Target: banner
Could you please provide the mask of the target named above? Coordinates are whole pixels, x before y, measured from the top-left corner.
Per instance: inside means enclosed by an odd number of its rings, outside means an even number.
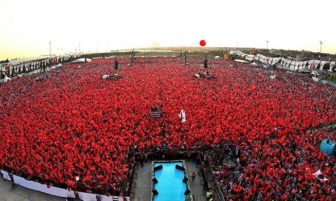
[[[330,65],[329,71],[332,71],[334,66],[336,65],[336,64],[335,60],[334,62],[331,62]]]
[[[265,65],[277,65],[279,68],[291,70],[300,70],[306,68],[310,69],[314,69],[318,68],[323,71],[324,66],[328,64],[330,65],[329,70],[331,72],[336,64],[336,62],[334,61],[322,61],[318,60],[298,61],[293,61],[282,57],[278,57],[272,58],[274,57],[269,57],[259,54],[256,55],[246,54],[238,50],[233,50],[235,51],[230,51],[230,54],[234,54],[243,57],[247,60],[251,62],[255,60],[260,62]]]
[[[33,181],[27,180],[22,177],[17,176],[13,174],[14,183],[29,189],[45,193],[50,195],[67,198],[75,198],[75,194],[74,191],[47,185],[43,184]],[[78,192],[79,198],[83,200],[84,201],[97,201],[96,197],[99,197],[101,201],[123,201],[123,197],[115,196],[108,196],[96,194],[82,192]],[[8,172],[4,171],[5,170],[0,170],[2,174],[4,179],[11,181],[11,179]],[[126,197],[126,200],[128,201],[131,199],[128,197]]]

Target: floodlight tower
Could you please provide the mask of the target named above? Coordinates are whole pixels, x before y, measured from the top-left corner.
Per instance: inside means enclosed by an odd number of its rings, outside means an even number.
[[[320,53],[322,53],[322,46],[323,42],[321,41],[319,41],[320,45]]]
[[[49,55],[51,59],[51,40],[49,43]]]
[[[266,49],[268,49],[269,40],[266,40]]]

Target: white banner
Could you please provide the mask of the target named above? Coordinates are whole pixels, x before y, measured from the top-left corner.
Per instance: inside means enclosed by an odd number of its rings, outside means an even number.
[[[30,181],[18,176],[14,176],[14,180],[15,184],[34,190],[49,194],[50,195],[52,195],[66,198],[69,197],[75,198],[75,195],[73,191],[69,191],[61,188],[50,186],[48,189],[48,186],[43,184],[37,183],[39,182]]]
[[[320,70],[323,70],[324,65],[328,64],[330,62],[326,61],[321,61],[320,64]]]
[[[332,71],[333,68],[336,64],[336,62],[331,62],[330,65],[329,71]]]
[[[234,54],[243,57],[250,62],[254,60],[261,62],[262,64],[273,65],[278,64],[278,67],[281,68],[291,70],[300,70],[306,68],[311,69],[315,69],[319,67],[321,71],[325,65],[330,64],[329,72],[330,71],[332,71],[334,66],[336,65],[335,61],[330,62],[330,61],[311,60],[307,61],[293,61],[280,57],[273,58],[271,57],[267,57],[263,55],[259,54],[256,55],[246,54],[238,50],[233,50],[235,51],[230,51],[230,54]]]
[[[253,61],[255,57],[254,55],[248,55],[244,58],[249,61]]]
[[[79,198],[85,201],[97,201],[96,196],[98,196],[99,197],[101,201],[123,201],[123,198],[118,196],[109,196],[93,194],[81,192],[79,194]],[[129,198],[125,198],[128,200],[126,201],[129,201]]]
[[[1,172],[3,176],[3,178],[10,181],[11,180],[9,176],[8,172],[1,170]]]
[[[45,193],[50,195],[67,198],[75,198],[75,194],[74,191],[56,187],[52,186],[47,187],[49,186],[33,181],[27,180],[21,177],[14,175],[13,174],[14,183],[29,189]],[[78,192],[79,198],[83,200],[84,201],[97,201],[96,196],[98,196],[99,197],[101,201],[123,201],[123,198],[118,196],[108,196],[96,194],[82,192]],[[10,181],[11,180],[7,171],[1,170],[2,175],[3,173],[3,178]],[[126,200],[128,201],[131,199],[128,197],[126,197]]]

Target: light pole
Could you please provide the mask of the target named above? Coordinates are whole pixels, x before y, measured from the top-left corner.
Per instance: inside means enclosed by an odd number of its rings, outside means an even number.
[[[319,41],[320,45],[320,53],[322,53],[322,46],[323,42],[321,41]]]
[[[49,43],[49,55],[51,59],[51,40]]]
[[[268,49],[268,47],[269,41],[267,39],[266,44],[266,49]]]

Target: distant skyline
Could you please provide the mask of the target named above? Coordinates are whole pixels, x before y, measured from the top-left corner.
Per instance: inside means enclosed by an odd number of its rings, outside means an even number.
[[[336,31],[335,14],[336,2],[332,0],[322,0],[318,1],[310,0],[303,1],[287,0],[278,1],[256,0],[209,0],[205,1],[191,0],[180,1],[176,0],[165,1],[159,0],[125,0],[121,1],[107,0],[88,1],[84,0],[46,0],[0,0],[0,59],[41,56],[49,54],[49,44],[51,40],[52,53],[59,54],[82,51],[86,52],[107,51],[119,49],[174,46],[198,46],[198,41],[204,38],[207,42],[207,47],[241,47],[262,48],[277,49],[304,50],[316,52],[320,51],[320,41],[323,41],[322,52],[336,54]]]

